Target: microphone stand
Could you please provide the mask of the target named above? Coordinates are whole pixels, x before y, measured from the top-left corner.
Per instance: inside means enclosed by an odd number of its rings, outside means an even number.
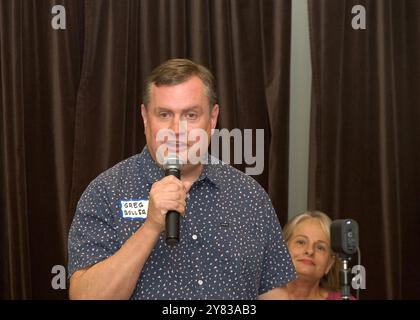
[[[339,258],[342,263],[341,265],[340,274],[340,280],[341,290],[342,300],[349,300],[350,298],[350,275],[349,262],[351,258],[349,255],[341,254],[339,254]]]

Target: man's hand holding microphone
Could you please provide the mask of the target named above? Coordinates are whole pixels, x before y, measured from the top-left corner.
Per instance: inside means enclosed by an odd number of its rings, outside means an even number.
[[[187,194],[191,188],[192,182],[180,181],[182,164],[177,156],[168,156],[163,163],[163,167],[165,171],[165,177],[153,184],[149,194],[149,201],[148,214],[146,222],[148,224],[156,230],[160,232],[165,231],[166,235],[166,243],[172,246],[178,244],[180,238],[179,231],[179,215],[184,216],[185,213]]]

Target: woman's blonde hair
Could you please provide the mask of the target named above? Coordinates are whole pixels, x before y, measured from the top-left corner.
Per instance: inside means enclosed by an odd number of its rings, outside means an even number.
[[[299,224],[308,219],[314,219],[318,220],[329,241],[330,241],[330,227],[332,222],[330,218],[324,213],[320,211],[307,211],[299,214],[290,219],[287,223],[283,229],[284,238],[288,243],[295,229]],[[336,291],[340,289],[339,280],[339,275],[340,265],[339,260],[335,257],[335,263],[330,269],[328,273],[321,279],[320,283],[320,287],[329,290]],[[335,256],[330,247],[331,256]]]

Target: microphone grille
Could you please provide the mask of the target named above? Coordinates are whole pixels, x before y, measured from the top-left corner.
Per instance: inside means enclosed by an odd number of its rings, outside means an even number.
[[[183,163],[181,159],[175,154],[170,154],[164,159],[163,164],[163,166],[164,170],[173,169],[181,170]]]

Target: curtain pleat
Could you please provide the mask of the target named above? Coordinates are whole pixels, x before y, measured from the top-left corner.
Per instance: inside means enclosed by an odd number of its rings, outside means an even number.
[[[325,211],[333,218],[352,218],[359,222],[362,263],[367,271],[366,280],[367,290],[361,292],[361,297],[376,299],[394,299],[419,297],[420,279],[412,266],[417,259],[415,245],[419,241],[420,209],[417,187],[420,177],[419,161],[420,153],[418,146],[420,142],[419,115],[420,88],[418,81],[420,74],[419,42],[420,30],[420,3],[416,1],[369,0],[359,1],[308,0],[309,9],[313,74],[313,94],[311,128],[310,207]],[[356,30],[352,28],[352,7],[362,4],[366,10],[366,30]]]

